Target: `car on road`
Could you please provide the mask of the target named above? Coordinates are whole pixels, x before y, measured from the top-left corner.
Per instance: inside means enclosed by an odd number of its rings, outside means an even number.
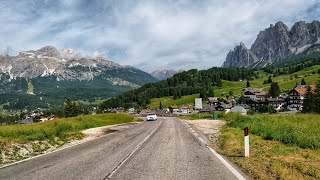
[[[148,114],[147,117],[147,121],[157,120],[157,115],[155,114]]]

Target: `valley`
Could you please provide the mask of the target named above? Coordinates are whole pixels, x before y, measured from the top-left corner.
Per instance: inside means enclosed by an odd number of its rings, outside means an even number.
[[[99,24],[91,24],[93,20],[100,19],[101,14],[95,14],[101,6],[93,8],[95,13],[89,15],[90,23],[69,23],[83,18],[87,11],[81,11],[77,20],[59,22],[71,29],[66,33],[54,25],[50,26],[51,30],[43,34],[60,34],[43,42],[38,50],[21,50],[25,45],[15,45],[20,51],[12,50],[9,45],[5,51],[0,53],[0,179],[193,179],[320,179],[320,173],[320,108],[320,24],[319,20],[291,22],[297,18],[290,18],[291,29],[282,20],[259,32],[256,38],[249,40],[256,25],[245,23],[247,17],[230,27],[227,23],[209,23],[203,20],[197,21],[185,13],[176,16],[176,12],[186,5],[176,4],[173,13],[169,7],[162,15],[165,20],[153,24],[155,19],[148,19],[157,15],[156,7],[146,11],[145,6],[121,13],[109,6],[102,6],[106,10],[116,14],[106,17]],[[78,41],[62,42],[78,24],[84,27],[72,37]],[[242,38],[242,42],[228,53],[225,50]],[[65,13],[55,19],[48,19],[48,23],[64,19]],[[63,45],[79,48],[81,53],[69,48],[59,49]],[[123,14],[129,14],[130,20],[122,21]],[[42,44],[52,41],[55,46],[45,46]],[[254,42],[249,49],[243,42]],[[58,8],[73,6],[73,1]],[[225,30],[219,33],[220,27],[229,27]],[[226,58],[221,58],[221,52],[226,52]],[[107,24],[110,19],[120,22]],[[80,5],[88,7],[97,2]],[[166,18],[167,12],[174,18]],[[240,37],[235,35],[245,30]],[[127,7],[134,7],[135,1]],[[57,36],[61,43],[54,40]],[[141,19],[149,23],[140,23]],[[122,30],[127,28],[131,30],[126,32]],[[137,36],[141,30],[143,36]],[[26,47],[38,47],[33,44]],[[265,24],[262,17],[260,24]],[[194,22],[197,26],[192,28]]]

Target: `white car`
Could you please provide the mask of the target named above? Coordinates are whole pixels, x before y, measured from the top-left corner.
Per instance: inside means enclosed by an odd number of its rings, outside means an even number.
[[[147,117],[147,121],[157,120],[157,115],[155,114],[148,114]]]

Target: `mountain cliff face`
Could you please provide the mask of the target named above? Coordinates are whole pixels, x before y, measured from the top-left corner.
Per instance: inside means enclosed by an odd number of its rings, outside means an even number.
[[[149,74],[131,66],[122,66],[111,61],[100,57],[95,57],[84,56],[70,49],[64,49],[60,51],[55,48],[50,46],[46,46],[38,50],[34,50],[21,52],[16,56],[0,55],[0,104],[10,103],[8,110],[12,109],[35,108],[40,108],[60,107],[67,98],[75,100],[94,101],[114,96],[125,91],[131,90],[147,83],[159,81]]]
[[[226,58],[226,60],[224,64],[224,67],[228,67],[230,66],[237,67],[241,67],[245,66],[246,67],[253,63],[257,61],[257,57],[248,49],[247,49],[243,43],[240,43],[240,45],[235,47],[234,50],[229,52]]]
[[[308,23],[301,21],[294,24],[290,30],[288,28],[284,23],[278,22],[274,25],[271,24],[270,27],[259,33],[256,40],[252,45],[250,49],[245,48],[244,44],[242,43],[233,50],[228,53],[226,60],[223,64],[223,67],[235,66],[236,67],[262,67],[267,64],[271,64],[301,53],[313,45],[320,43],[320,21],[313,21],[312,23]]]
[[[168,70],[155,70],[157,71],[153,71],[151,74],[151,75],[159,80],[164,80],[171,77],[175,74],[179,72],[180,71]]]

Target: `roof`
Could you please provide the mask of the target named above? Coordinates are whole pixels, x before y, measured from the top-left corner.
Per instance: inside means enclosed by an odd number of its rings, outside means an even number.
[[[202,112],[210,112],[215,110],[215,107],[211,106],[203,106],[203,108],[199,111]]]
[[[258,88],[254,88],[248,87],[249,88],[245,88],[241,91],[244,93],[248,93],[248,92],[255,95],[259,95],[263,96],[267,95],[267,92],[263,91],[263,90]]]
[[[305,95],[307,91],[307,87],[309,86],[305,85],[296,85],[293,89],[293,91],[295,91],[300,95]],[[316,88],[315,85],[310,85],[311,90],[314,91],[315,91]]]
[[[183,105],[185,106],[181,106],[178,108],[183,109],[192,109],[192,106],[188,105]]]
[[[209,96],[208,101],[213,102],[219,102],[217,97],[210,97]]]
[[[155,113],[155,110],[154,110],[145,109],[141,110],[140,114],[144,114]]]
[[[176,109],[180,108],[177,106],[169,106],[169,108]]]
[[[244,107],[240,106],[236,106],[232,107],[230,111],[233,112],[247,113],[247,111]]]
[[[241,106],[246,109],[250,109],[251,107],[249,105],[245,104],[240,104],[237,106]]]

